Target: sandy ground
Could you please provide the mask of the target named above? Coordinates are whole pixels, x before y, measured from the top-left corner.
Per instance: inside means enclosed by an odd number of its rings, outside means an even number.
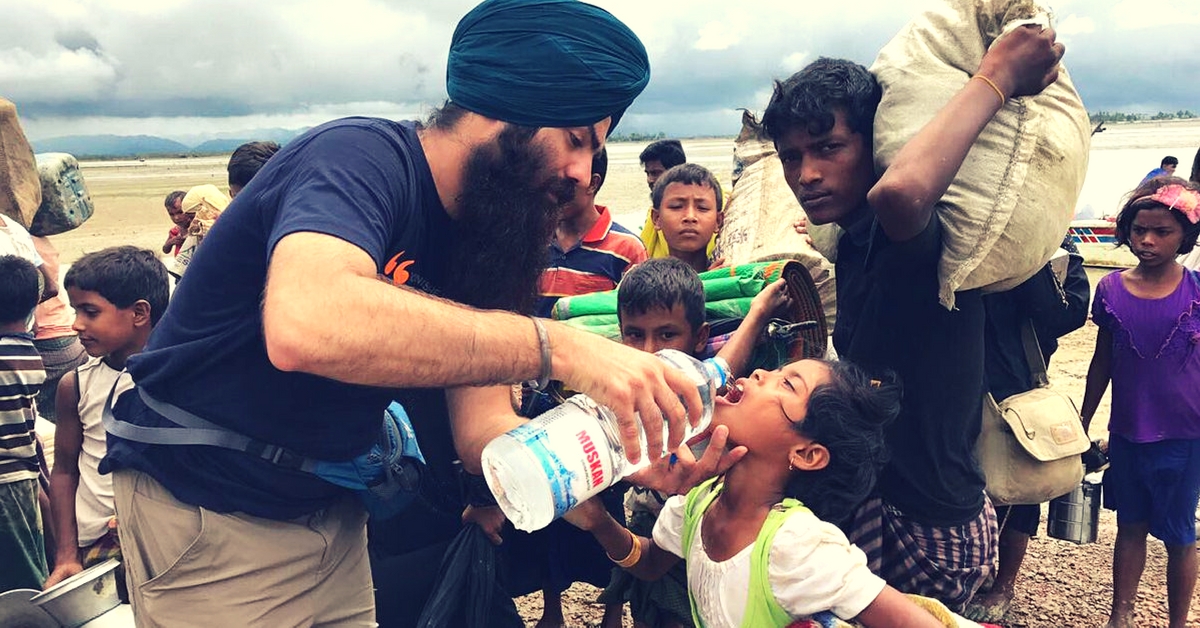
[[[209,182],[225,188],[224,158],[183,159],[84,163],[84,174],[97,207],[96,215],[79,229],[52,238],[66,264],[85,253],[118,244],[132,244],[159,251],[171,226],[161,203],[167,192]],[[1079,546],[1040,536],[1031,543],[1014,606],[1005,625],[1019,627],[1103,626],[1111,598],[1111,562],[1115,528],[1113,512],[1102,512],[1099,543]],[[618,216],[628,216],[627,224],[639,220],[647,204],[645,183],[636,160],[638,145],[614,145],[608,181],[601,193],[601,202],[609,204]],[[1062,339],[1050,369],[1052,383],[1078,400],[1082,398],[1085,377],[1097,330],[1090,322],[1084,328]],[[1139,592],[1139,626],[1166,626],[1165,555],[1161,544],[1151,540],[1146,569]],[[592,603],[597,591],[588,585],[576,585],[565,594],[564,609],[568,626],[598,626],[603,608]],[[689,153],[705,151],[714,164],[728,163],[725,141],[688,146]],[[518,599],[522,613],[531,627],[541,614],[540,594]],[[1093,436],[1103,436],[1108,414],[1107,398],[1094,420]],[[1200,607],[1193,601],[1192,614],[1200,622]],[[1093,271],[1093,283],[1107,271]],[[730,167],[726,166],[720,177],[727,180]]]

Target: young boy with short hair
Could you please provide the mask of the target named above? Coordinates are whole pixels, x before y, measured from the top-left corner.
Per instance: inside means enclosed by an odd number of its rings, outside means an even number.
[[[0,570],[0,592],[15,589],[40,589],[47,573],[43,528],[38,502],[39,468],[35,430],[35,398],[45,378],[43,364],[28,327],[28,321],[39,300],[41,289],[38,269],[29,261],[15,255],[2,255],[0,259],[0,551],[4,566]]]
[[[709,170],[697,164],[687,163],[672,167],[658,179],[653,189],[652,198],[653,207],[651,217],[656,230],[666,243],[670,257],[681,259],[699,273],[721,265],[723,260],[710,259],[711,245],[723,224],[723,193],[719,182]]]
[[[613,290],[630,267],[646,259],[646,252],[639,239],[626,229],[613,221],[608,208],[595,204],[595,199],[605,180],[608,160],[605,149],[593,156],[590,181],[585,185],[577,187],[574,199],[561,208],[551,243],[549,266],[541,274],[538,285],[539,296],[535,308],[536,316],[549,317],[554,304],[559,298]]]
[[[69,269],[63,283],[76,313],[74,328],[91,359],[62,378],[56,397],[58,420],[55,441],[57,461],[51,474],[51,500],[59,541],[54,569],[46,583],[48,587],[92,565],[121,555],[114,525],[115,511],[111,475],[101,475],[97,467],[107,451],[102,411],[128,358],[143,349],[152,329],[167,307],[169,282],[166,269],[153,252],[130,246],[112,247],[84,256]]]
[[[696,271],[685,262],[674,257],[647,260],[627,273],[618,289],[618,315],[622,344],[648,352],[674,349],[696,357],[704,357],[710,327],[705,318],[705,298],[703,285]],[[621,569],[614,569],[613,576],[600,601],[608,603],[629,601],[635,626],[657,628],[692,627],[684,563],[679,563],[661,579],[654,582],[639,580]],[[757,339],[773,315],[789,303],[785,281],[779,280],[765,287],[753,300],[749,311],[737,330],[716,355],[728,363],[730,379],[744,373]],[[634,487],[625,502],[631,513],[629,529],[642,536],[648,536],[667,497],[652,490]]]

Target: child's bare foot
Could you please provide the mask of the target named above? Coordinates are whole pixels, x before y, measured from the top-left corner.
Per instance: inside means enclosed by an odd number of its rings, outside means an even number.
[[[543,590],[543,612],[541,617],[534,628],[565,628],[565,623],[561,601],[561,594],[550,590]]]
[[[1136,624],[1134,618],[1134,614],[1132,609],[1127,611],[1111,615],[1108,622],[1105,626],[1105,628],[1135,628]]]
[[[623,612],[619,610],[615,612],[610,612],[607,608],[599,628],[623,628]]]
[[[996,623],[1002,620],[1011,607],[1015,591],[1010,590],[994,590],[977,596],[971,600],[962,616],[972,621],[984,623]]]

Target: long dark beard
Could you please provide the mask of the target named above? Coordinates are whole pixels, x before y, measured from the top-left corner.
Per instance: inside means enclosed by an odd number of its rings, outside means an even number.
[[[536,301],[538,277],[548,264],[548,249],[561,205],[574,197],[575,182],[547,175],[545,152],[531,141],[532,130],[511,125],[500,133],[496,142],[475,148],[465,164],[461,192],[457,199],[459,214],[456,220],[456,232],[451,251],[446,296],[462,303],[485,309],[503,309],[525,314],[532,313]]]

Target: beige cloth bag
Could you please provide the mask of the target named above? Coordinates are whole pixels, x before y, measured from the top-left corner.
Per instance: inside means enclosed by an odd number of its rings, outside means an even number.
[[[1050,389],[1046,375],[1045,366],[1031,322],[1022,331],[1023,345],[1037,388],[1008,397],[998,404],[989,393],[984,396],[981,432],[976,444],[976,455],[986,479],[986,491],[996,505],[1038,504],[1070,492],[1082,481],[1084,470],[1081,454],[1089,449],[1090,444],[1074,402],[1067,395]]]
[[[744,110],[742,130],[735,141],[733,189],[725,205],[723,226],[718,235],[714,255],[723,259],[732,266],[776,259],[794,259],[805,265],[816,287],[825,313],[827,329],[833,329],[836,306],[836,292],[833,274],[833,264],[807,242],[803,235],[796,233],[793,223],[805,214],[785,179],[774,145],[752,113]]]
[[[0,98],[0,213],[13,218],[28,230],[42,201],[42,187],[33,151],[24,134],[19,122],[15,105],[10,101]]]
[[[1087,169],[1091,130],[1086,111],[1065,69],[1056,82],[1035,97],[1010,98],[976,141],[946,194],[936,208],[943,227],[943,253],[939,269],[940,303],[952,309],[955,291],[982,288],[997,292],[1017,286],[1040,269],[1058,247],[1071,221]],[[1030,23],[1050,25],[1047,11],[1027,0],[948,0],[919,16],[883,48],[871,69],[884,89],[874,126],[876,164],[881,169],[888,167],[899,150],[971,79],[989,46],[1004,30]]]

